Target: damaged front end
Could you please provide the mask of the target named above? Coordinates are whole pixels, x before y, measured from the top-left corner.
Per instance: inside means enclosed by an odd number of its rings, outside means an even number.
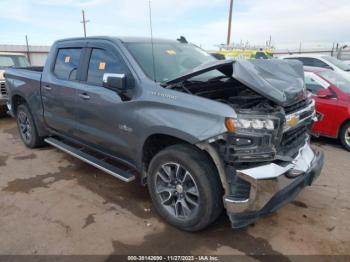
[[[310,147],[308,131],[315,115],[314,101],[308,98],[300,103],[300,108],[296,107],[288,114],[290,107],[280,108],[266,112],[250,110],[238,110],[237,119],[233,119],[237,127],[234,133],[226,133],[206,141],[215,149],[221,159],[224,166],[225,177],[227,185],[225,192],[224,203],[233,227],[238,228],[243,227],[255,221],[258,217],[274,211],[283,205],[291,201],[306,185],[310,185],[320,173],[324,162],[322,153],[316,152]],[[296,124],[296,120],[290,121],[290,119],[298,119]]]
[[[237,116],[228,120],[233,121],[234,130],[219,135],[202,142],[197,145],[211,155],[218,169],[225,190],[224,203],[233,228],[243,227],[253,222],[260,216],[272,212],[293,199],[305,186],[310,185],[320,173],[323,166],[324,158],[322,153],[314,151],[310,146],[309,130],[315,118],[315,102],[307,95],[304,87],[302,66],[296,63],[286,63],[282,61],[246,61],[229,63],[225,61],[208,68],[222,72],[225,76],[204,82],[190,81],[188,77],[193,77],[196,72],[172,81],[171,88],[214,100],[229,105],[234,109]],[[199,73],[207,71],[202,68]]]

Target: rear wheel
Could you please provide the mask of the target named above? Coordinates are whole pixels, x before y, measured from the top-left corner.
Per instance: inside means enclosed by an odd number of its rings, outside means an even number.
[[[340,139],[344,147],[349,151],[350,151],[350,122],[347,122],[342,128],[340,132]]]
[[[222,198],[223,192],[216,168],[212,163],[208,156],[198,149],[185,145],[174,145],[163,150],[156,155],[152,160],[150,164],[148,179],[148,186],[150,194],[156,210],[168,223],[186,231],[197,231],[202,229],[209,225],[219,216],[223,209]]]
[[[18,128],[19,130],[20,136],[23,142],[26,146],[30,148],[34,148],[42,146],[44,143],[43,138],[39,136],[32,116],[26,104],[22,104],[18,106],[16,115]]]

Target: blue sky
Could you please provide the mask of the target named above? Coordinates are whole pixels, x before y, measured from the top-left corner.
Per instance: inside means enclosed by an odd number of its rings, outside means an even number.
[[[118,35],[149,36],[148,0],[24,0],[0,0],[1,9],[7,12],[0,12],[0,44],[23,44],[26,33],[31,44],[48,45],[57,39],[82,35],[81,10],[85,9],[87,17],[90,21],[87,26],[88,35]],[[271,34],[273,43],[278,48],[298,48],[300,41],[305,46],[312,45],[329,46],[334,42],[350,42],[350,36],[348,30],[350,23],[350,1],[346,0],[278,0],[234,0],[234,10],[232,28],[232,39],[236,42],[245,41],[262,46]],[[153,24],[153,32],[155,37],[176,38],[182,34],[189,40],[207,49],[216,49],[215,45],[226,42],[228,8],[229,0],[152,0]]]

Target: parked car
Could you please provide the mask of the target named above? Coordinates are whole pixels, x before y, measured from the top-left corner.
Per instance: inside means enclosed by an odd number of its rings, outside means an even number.
[[[314,67],[318,67],[327,69],[332,70],[336,72],[345,78],[349,80],[350,80],[350,66],[334,57],[325,55],[313,54],[297,54],[295,55],[291,55],[282,57],[280,58],[287,59],[292,59],[297,60],[303,63],[304,66]]]
[[[224,59],[234,60],[251,59],[269,59],[273,58],[273,54],[271,50],[267,49],[249,50],[251,49],[234,49],[230,50],[221,50],[214,53],[216,54],[224,57]]]
[[[26,57],[22,54],[14,53],[0,52],[0,117],[6,115],[7,109],[6,105],[8,96],[7,97],[7,92],[5,84],[5,80],[3,76],[4,70],[9,67],[17,66],[22,67],[28,66],[29,64]]]
[[[338,51],[333,53],[333,56],[340,60],[341,60],[347,64],[350,65],[350,46],[348,45],[344,45],[339,48]]]
[[[90,37],[56,41],[52,47],[44,68],[8,69],[5,74],[10,97],[8,106],[12,115],[16,117],[21,138],[25,145],[32,148],[42,145],[44,141],[128,183],[139,176],[142,184],[147,185],[156,211],[169,223],[183,230],[196,231],[208,226],[219,216],[224,205],[234,228],[243,227],[255,221],[258,217],[274,211],[294,198],[305,186],[310,185],[320,174],[324,161],[323,154],[310,148],[308,130],[315,116],[314,101],[308,97],[304,84],[304,73],[301,64],[293,61],[269,60],[240,61],[218,60],[193,44],[170,40],[139,38]],[[126,167],[120,169],[120,162]]]
[[[316,110],[320,121],[314,123],[312,131],[316,136],[325,136],[333,138],[339,138],[346,149],[350,151],[350,81],[340,75],[336,72],[327,69],[319,68],[305,67],[305,83],[308,90],[312,93],[316,103]]]

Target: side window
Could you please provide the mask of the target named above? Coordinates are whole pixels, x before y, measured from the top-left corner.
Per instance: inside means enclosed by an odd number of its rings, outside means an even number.
[[[316,67],[329,68],[329,66],[327,64],[320,60],[315,58],[304,57],[302,58],[298,58],[298,60],[300,60],[303,64],[305,66]]]
[[[103,77],[104,73],[115,73],[117,74],[126,73],[125,67],[122,61],[116,57],[117,56],[112,57],[105,51],[101,49],[93,49],[92,51],[88,69],[87,82],[95,85],[102,86],[103,82]]]
[[[318,82],[318,81],[313,78],[311,74],[305,74],[305,81],[306,89],[314,94],[315,94],[320,90],[325,88]]]
[[[76,80],[76,75],[79,63],[81,53],[81,49],[79,48],[72,48],[68,49],[59,49],[56,60],[54,68],[54,74],[58,77],[56,78],[67,80]]]
[[[304,66],[313,66],[312,63],[312,61],[308,58],[304,58],[300,57],[302,58],[298,58],[299,61],[303,63]]]
[[[314,67],[316,67],[329,68],[329,65],[322,61],[318,59],[311,59],[313,60],[312,62]]]

